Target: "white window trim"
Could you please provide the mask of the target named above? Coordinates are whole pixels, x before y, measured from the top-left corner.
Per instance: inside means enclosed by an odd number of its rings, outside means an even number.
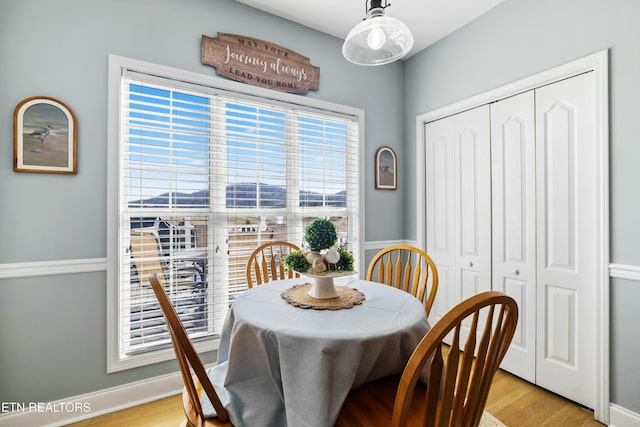
[[[134,355],[122,360],[118,353],[119,344],[118,329],[119,316],[118,311],[118,279],[120,275],[120,265],[118,261],[118,249],[122,244],[119,229],[119,218],[116,207],[120,206],[119,196],[120,144],[120,79],[124,70],[134,70],[142,73],[160,76],[191,83],[214,87],[241,95],[256,96],[287,104],[291,104],[355,116],[358,124],[358,169],[361,175],[364,171],[364,110],[307,97],[284,93],[178,69],[114,55],[109,55],[108,68],[108,105],[107,140],[108,144],[107,199],[107,269],[106,273],[107,289],[107,372],[110,373],[168,360],[174,358],[174,353],[172,348]],[[358,179],[358,237],[354,250],[360,263],[364,261],[364,179]],[[218,339],[195,343],[198,352],[216,350],[219,344]],[[360,265],[355,265],[356,271],[361,271]]]

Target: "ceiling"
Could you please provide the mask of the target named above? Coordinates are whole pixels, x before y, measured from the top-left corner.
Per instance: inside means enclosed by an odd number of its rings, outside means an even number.
[[[401,20],[408,26],[415,39],[414,47],[404,59],[408,58],[476,18],[506,0],[388,0],[390,6],[386,11],[387,15]],[[344,39],[350,30],[366,16],[365,0],[235,0],[239,2],[284,18],[336,37]]]

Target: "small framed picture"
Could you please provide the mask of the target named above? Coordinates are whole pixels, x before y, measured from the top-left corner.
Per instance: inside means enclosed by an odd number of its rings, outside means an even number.
[[[77,174],[77,124],[75,115],[70,108],[63,103],[55,99],[47,97],[30,97],[19,103],[14,111],[14,172],[37,172],[46,173]]]
[[[397,190],[397,160],[396,155],[393,149],[384,145],[376,150],[375,163],[375,189],[392,190]]]

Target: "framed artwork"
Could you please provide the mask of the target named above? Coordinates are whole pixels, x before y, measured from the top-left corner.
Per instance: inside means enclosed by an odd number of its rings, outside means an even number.
[[[397,160],[396,155],[393,149],[386,146],[384,146],[377,149],[375,157],[375,189],[392,190],[397,190]]]
[[[63,103],[53,98],[37,96],[28,98],[19,103],[14,111],[14,172],[30,172],[72,174],[77,174],[77,123],[75,115],[70,108]]]

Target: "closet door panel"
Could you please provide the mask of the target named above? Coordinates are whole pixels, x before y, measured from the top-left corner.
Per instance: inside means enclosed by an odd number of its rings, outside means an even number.
[[[491,290],[491,182],[489,106],[485,105],[454,116],[454,165],[455,177],[454,181],[455,207],[455,235],[456,255],[455,264],[458,275],[457,303],[478,293]],[[470,325],[464,324],[461,330],[461,342],[465,341]]]
[[[455,216],[456,266],[459,271],[460,291],[457,303],[479,292],[491,290],[491,192],[489,106],[485,105],[454,116],[454,163],[455,178],[454,182],[455,206]]]
[[[549,161],[544,169],[542,179],[546,189],[545,202],[546,206],[545,213],[550,216],[546,222],[546,252],[545,267],[556,270],[570,270],[575,272],[576,268],[575,262],[576,248],[575,230],[576,188],[577,183],[575,174],[577,141],[574,129],[577,112],[577,106],[569,104],[565,101],[560,101],[549,109],[544,115],[546,137],[543,141],[547,142],[543,148]]]
[[[451,290],[456,282],[451,276],[453,270],[452,266],[435,263],[438,273],[439,285],[429,318],[430,325],[432,325],[443,316],[449,310],[453,303],[453,296],[455,293]]]
[[[427,251],[437,265],[440,284],[430,318],[431,323],[437,321],[449,310],[464,299],[483,291],[491,289],[491,228],[489,107],[485,105],[469,111],[425,124],[427,241]]]
[[[536,90],[537,220],[538,237],[537,246],[537,297],[538,303],[537,330],[538,338],[536,383],[592,409],[595,404],[595,360],[596,344],[594,340],[596,304],[595,274],[596,220],[596,167],[595,118],[593,73],[589,72]]]
[[[455,218],[453,186],[454,174],[454,136],[453,117],[448,117],[425,125],[426,180],[427,244],[426,252],[432,257],[437,266],[439,278],[439,286],[430,317],[432,323],[441,318],[455,303],[458,297],[456,290],[455,255],[454,222]]]
[[[492,222],[492,265],[493,289],[506,293],[517,301],[519,309],[519,318],[516,332],[511,344],[510,349],[500,367],[531,382],[535,381],[536,336],[535,330],[536,312],[536,285],[535,159],[534,91],[530,91],[495,103],[491,105]]]

